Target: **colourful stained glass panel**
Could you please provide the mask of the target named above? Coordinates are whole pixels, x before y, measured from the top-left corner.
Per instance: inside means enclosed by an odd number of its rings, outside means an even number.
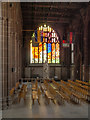
[[[55,43],[52,43],[52,63],[55,63]]]
[[[39,43],[39,63],[42,63],[42,43]]]
[[[57,42],[56,47],[56,63],[59,63],[59,44]]]
[[[47,59],[47,44],[45,42],[43,45],[43,60],[44,64]]]
[[[51,43],[48,43],[48,63],[51,63]]]
[[[35,63],[38,63],[38,47],[35,47]]]
[[[34,47],[32,47],[32,63],[34,63]]]

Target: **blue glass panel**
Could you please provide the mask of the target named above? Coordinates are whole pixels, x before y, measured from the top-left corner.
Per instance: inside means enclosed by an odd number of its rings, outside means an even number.
[[[52,52],[51,51],[51,43],[48,43],[48,53]]]

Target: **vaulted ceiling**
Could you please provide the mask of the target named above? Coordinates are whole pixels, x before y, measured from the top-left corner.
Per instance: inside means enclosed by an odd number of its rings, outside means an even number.
[[[83,2],[85,3],[81,2],[83,3],[79,2],[75,3],[76,2],[32,2],[34,3],[30,2],[22,2],[21,5],[22,12],[23,22],[23,29],[33,29],[38,25],[44,23],[53,24],[58,23],[56,24],[61,24],[68,25],[75,17],[75,15],[80,14],[80,9],[86,7],[87,5],[87,3]]]

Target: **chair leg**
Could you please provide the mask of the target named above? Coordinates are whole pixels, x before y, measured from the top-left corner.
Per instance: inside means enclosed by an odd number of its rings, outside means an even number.
[[[38,99],[38,103],[40,106],[40,99]]]
[[[34,104],[34,99],[32,99],[33,101],[33,106]]]

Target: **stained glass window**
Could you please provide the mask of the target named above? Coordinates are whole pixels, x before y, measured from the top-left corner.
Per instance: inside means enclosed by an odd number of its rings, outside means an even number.
[[[36,29],[32,36],[32,40],[30,42],[30,63],[45,63],[45,61],[48,61],[48,63],[60,63],[60,47],[59,49],[60,45],[60,42],[56,32],[50,27],[48,25],[48,28],[45,24],[44,26],[42,26]]]

